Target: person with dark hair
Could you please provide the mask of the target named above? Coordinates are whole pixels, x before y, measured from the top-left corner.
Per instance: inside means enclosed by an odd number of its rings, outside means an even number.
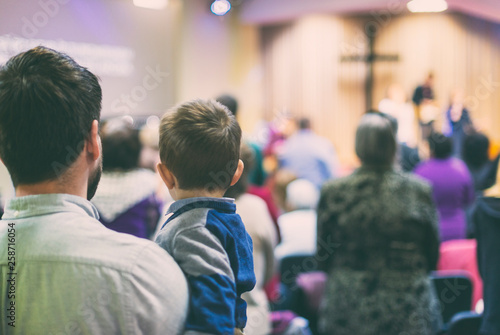
[[[139,159],[141,148],[138,130],[121,118],[108,120],[101,128],[101,132],[103,156],[103,173],[99,187],[92,201],[100,215],[100,221],[107,227],[113,230],[126,233],[143,238],[151,238],[156,228],[163,204],[156,198],[157,182],[156,174],[150,170],[139,168]]]
[[[419,106],[423,103],[428,103],[433,100],[435,98],[433,89],[434,75],[432,72],[429,72],[426,78],[424,83],[421,85],[417,86],[412,97],[412,99],[413,103],[417,106]]]
[[[389,121],[380,114],[369,113],[363,116],[356,132],[355,148],[362,165],[349,176],[328,182],[322,188],[317,211],[318,218],[317,251],[316,256],[320,269],[327,273],[327,281],[318,323],[321,334],[356,335],[378,334],[391,335],[401,334],[430,335],[436,322],[435,300],[428,273],[436,268],[439,252],[439,243],[437,227],[437,215],[429,185],[408,174],[395,170],[393,166],[396,150],[396,141],[394,132]]]
[[[464,160],[472,176],[474,183],[474,187],[479,196],[482,192],[482,191],[494,185],[496,181],[496,177],[500,156],[499,154],[495,159],[491,160],[489,158],[490,141],[485,134],[478,132],[473,132],[465,137],[462,154]]]
[[[325,138],[317,135],[311,130],[310,120],[306,118],[296,120],[298,131],[289,137],[284,143],[281,151],[278,155],[279,164],[280,168],[288,170],[294,173],[297,177],[309,180],[319,189],[326,180],[336,177],[338,172],[338,163],[335,150],[331,142]]]
[[[16,197],[7,202],[0,231],[0,277],[4,294],[0,304],[0,309],[9,313],[0,317],[0,334],[31,334],[42,331],[47,333],[118,334],[179,334],[185,321],[187,306],[187,285],[180,269],[166,252],[153,243],[106,229],[98,220],[97,210],[89,201],[96,191],[101,172],[101,142],[98,132],[102,95],[97,77],[68,56],[54,50],[39,46],[14,56],[0,68],[0,155],[8,170],[15,188]]]
[[[298,121],[298,126],[299,130],[303,130],[310,129],[311,127],[311,123],[309,119],[307,118],[300,118]]]
[[[219,96],[215,99],[215,100],[224,106],[228,108],[231,113],[236,117],[237,117],[238,107],[238,103],[236,99],[232,96],[228,94],[224,94]]]
[[[247,303],[247,309],[248,321],[245,330],[245,334],[250,335],[266,335],[270,333],[271,329],[271,323],[269,303],[264,288],[269,282],[274,274],[275,266],[274,253],[274,249],[277,243],[277,233],[273,222],[266,204],[263,199],[255,195],[248,193],[249,182],[249,178],[254,162],[254,152],[246,143],[242,143],[240,158],[243,161],[245,168],[238,182],[227,190],[224,196],[234,198],[237,208],[236,212],[240,215],[253,242],[253,249],[254,271],[256,278],[256,286],[252,291],[243,293],[242,297]]]
[[[128,120],[120,118],[116,118],[105,121],[101,128],[100,133],[102,141],[103,159],[103,171],[124,171],[131,170],[138,167],[139,157],[142,148],[139,137],[139,133]]]
[[[466,237],[466,221],[465,208],[473,202],[475,196],[472,178],[464,162],[451,156],[453,149],[452,139],[440,133],[433,133],[428,139],[429,149],[432,157],[427,161],[422,163],[415,168],[415,174],[425,179],[430,182],[433,188],[433,194],[440,216],[440,231],[441,241],[445,241],[453,239],[462,239]]]
[[[235,118],[226,107],[213,100],[193,100],[177,106],[164,115],[160,124],[160,141],[159,145],[161,162],[157,168],[172,197],[175,201],[168,209],[169,216],[156,238],[156,242],[170,253],[178,263],[188,279],[190,290],[190,305],[185,331],[191,334],[242,334],[247,321],[246,310],[247,304],[241,297],[243,293],[251,291],[255,285],[255,276],[253,268],[252,241],[246,230],[240,216],[236,213],[234,199],[223,197],[226,190],[240,179],[244,165],[240,158],[241,129]]]
[[[473,204],[466,209],[467,223],[467,237],[472,238],[475,236],[475,228],[474,221],[472,216],[477,204],[477,199],[483,196],[483,192],[495,184],[500,157],[500,154],[493,160],[489,160],[489,155],[490,143],[488,138],[485,134],[478,132],[473,132],[466,136],[463,142],[462,156],[472,177],[476,196]]]

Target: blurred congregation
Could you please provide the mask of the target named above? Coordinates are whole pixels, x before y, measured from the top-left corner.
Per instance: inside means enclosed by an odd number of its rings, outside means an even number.
[[[11,0],[0,4],[0,140],[6,140],[12,120],[43,125],[43,107],[36,109],[37,94],[22,95],[28,102],[15,106],[17,87],[30,81],[29,75],[18,82],[8,75],[29,62],[14,63],[15,57],[40,44],[65,54],[97,76],[102,90],[102,111],[90,128],[100,143],[74,147],[62,145],[68,162],[89,165],[89,187],[99,159],[89,148],[99,148],[102,158],[102,176],[89,203],[81,206],[101,223],[110,239],[98,237],[100,230],[73,233],[69,218],[52,240],[43,236],[59,229],[37,207],[42,201],[22,203],[23,196],[32,197],[41,187],[24,188],[14,168],[23,164],[11,148],[24,151],[21,136],[0,147],[0,197],[3,209],[1,237],[0,334],[126,334],[158,334],[319,335],[480,335],[500,335],[500,90],[500,5],[483,0],[342,1],[258,0],[179,0],[135,1],[28,0],[24,5]],[[205,214],[210,237],[194,236],[182,249],[168,239],[181,241],[181,217],[195,208],[184,192],[178,173],[216,161],[202,154],[210,145],[198,140],[199,156],[186,157],[178,170],[168,160],[181,156],[189,137],[207,136],[201,129],[227,126],[225,141],[231,136],[229,125],[233,119],[240,128],[239,158],[244,166],[209,171],[209,181],[221,189],[221,200],[233,204],[251,241],[251,257],[242,252],[239,233],[228,236],[212,227],[211,214]],[[202,317],[192,311],[217,296],[206,287],[224,287],[218,253],[225,255],[236,306],[231,306],[231,322],[217,318],[224,308],[208,315],[216,330],[197,328]],[[53,230],[42,234],[35,218],[30,224],[16,223],[16,299],[14,304],[8,228],[25,209]],[[176,124],[167,115],[202,108],[224,113],[223,121],[201,124],[190,119]],[[69,243],[80,243],[71,270],[55,265],[68,247],[56,246],[65,234],[88,234]],[[169,122],[192,133],[166,152]],[[75,91],[75,110],[87,104],[73,83],[63,88]],[[169,263],[160,261],[160,247],[143,254],[138,247],[152,248],[155,243],[167,251]],[[18,306],[16,319],[24,324],[9,325],[9,306]],[[246,303],[246,317],[242,327],[238,317],[240,298]],[[253,285],[242,279],[247,262],[251,262]],[[52,137],[38,139],[49,151],[56,147]],[[51,310],[55,305],[65,323],[60,328]],[[164,298],[170,301],[164,311],[152,313]],[[64,174],[67,168],[50,162],[48,168]],[[211,209],[226,214],[230,211],[220,202]],[[428,4],[432,9],[416,9],[410,3]],[[201,192],[199,198],[209,204],[209,191]],[[152,281],[154,277],[172,279],[162,285]],[[36,113],[9,115],[16,108]],[[58,76],[58,72],[40,70],[45,77]],[[41,251],[23,245],[23,237]],[[72,288],[75,272],[82,282]],[[30,320],[28,304],[37,310]],[[219,333],[218,323],[231,330]],[[77,298],[64,296],[77,289]],[[217,249],[215,257],[203,248]],[[34,72],[37,61],[25,68]],[[55,101],[65,95],[52,92]],[[48,258],[45,249],[56,252]]]

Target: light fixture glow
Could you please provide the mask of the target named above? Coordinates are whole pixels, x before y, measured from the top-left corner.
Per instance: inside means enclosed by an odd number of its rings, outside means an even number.
[[[160,123],[160,119],[158,116],[154,115],[148,117],[146,122],[146,126],[150,128],[156,129],[158,128]]]
[[[165,8],[168,0],[133,0],[133,2],[135,6],[144,8],[153,9],[159,10]]]
[[[407,7],[409,11],[414,13],[421,12],[440,12],[445,11],[448,7],[448,3],[444,0],[412,0],[407,3]]]
[[[216,15],[220,16],[224,15],[231,9],[231,5],[229,1],[227,0],[217,0],[213,2],[211,6],[211,11]]]

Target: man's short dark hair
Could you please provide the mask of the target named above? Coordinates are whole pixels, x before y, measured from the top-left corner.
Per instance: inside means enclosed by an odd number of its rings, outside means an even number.
[[[237,116],[238,108],[238,103],[236,99],[232,96],[227,94],[217,96],[216,101],[218,102],[229,109],[230,112],[235,116]]]
[[[224,190],[228,188],[237,168],[240,152],[241,130],[234,116],[226,107],[213,100],[193,100],[175,107],[163,116],[160,126],[160,155],[161,161],[173,174],[177,179],[180,188],[188,190],[189,189],[216,188]]]
[[[89,136],[93,120],[99,120],[101,107],[102,93],[97,77],[66,55],[51,49],[40,46],[14,56],[0,68],[0,155],[8,170],[15,186],[22,184],[32,184],[57,178],[69,168],[83,150],[85,141]]]
[[[430,151],[433,157],[439,159],[445,159],[451,156],[453,149],[453,143],[451,138],[446,136],[438,132],[434,132],[429,136],[428,140]]]
[[[304,130],[312,128],[311,127],[311,123],[309,119],[307,118],[300,118],[298,121],[298,127],[300,130]]]
[[[485,134],[478,132],[474,132],[466,136],[463,144],[462,155],[465,162],[469,167],[474,168],[479,168],[485,164],[489,161],[489,151],[490,143],[489,139]]]
[[[126,121],[120,118],[114,118],[106,121],[101,129],[101,133],[103,157],[103,171],[129,171],[138,167],[140,154],[142,148],[139,136],[139,131]]]

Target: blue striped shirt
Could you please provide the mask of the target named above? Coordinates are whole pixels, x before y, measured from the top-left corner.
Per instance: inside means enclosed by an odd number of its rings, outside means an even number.
[[[246,303],[241,297],[242,293],[252,290],[255,285],[255,279],[252,254],[252,242],[239,215],[235,213],[236,207],[233,199],[225,198],[190,198],[177,201],[170,206],[167,215],[170,215],[157,236],[156,242],[171,254],[184,272],[188,280],[190,291],[189,311],[185,330],[190,333],[221,334],[234,334],[234,328],[244,328],[246,324]]]

